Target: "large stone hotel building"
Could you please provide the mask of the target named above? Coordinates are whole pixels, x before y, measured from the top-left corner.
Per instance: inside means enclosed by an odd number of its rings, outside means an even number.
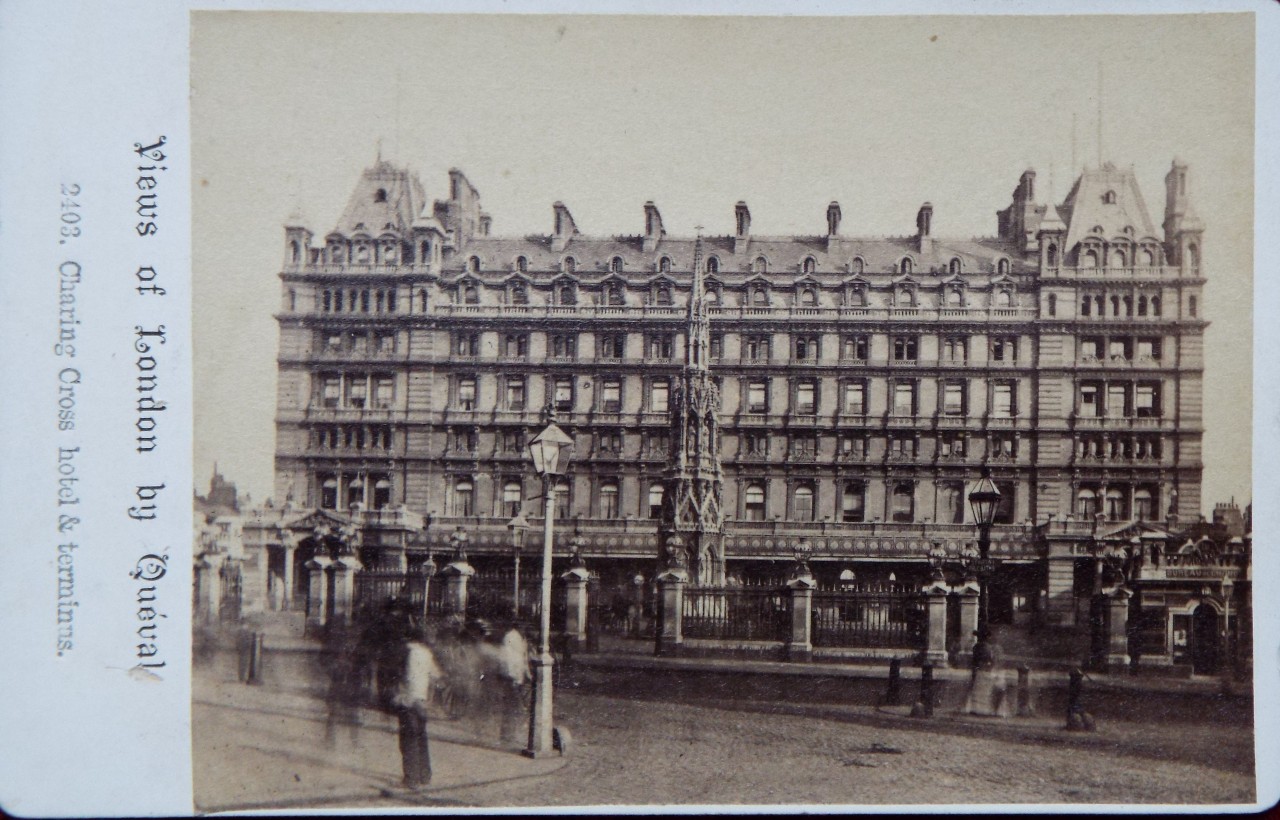
[[[542,486],[531,469],[526,442],[545,422],[548,404],[577,443],[572,468],[557,494],[561,556],[575,533],[592,568],[612,583],[654,571],[674,491],[692,368],[718,387],[717,408],[698,447],[718,505],[702,578],[714,582],[779,573],[803,541],[819,578],[921,578],[945,548],[955,555],[977,537],[965,495],[986,468],[1002,493],[992,552],[1003,559],[993,595],[993,618],[1037,609],[1053,622],[1071,622],[1090,582],[1089,551],[1098,534],[1142,522],[1194,522],[1201,508],[1202,227],[1188,201],[1187,166],[1175,160],[1167,175],[1163,221],[1154,223],[1131,170],[1108,165],[1084,171],[1061,204],[1038,202],[1033,170],[1022,174],[990,237],[955,240],[933,235],[931,204],[921,205],[909,236],[859,239],[832,201],[813,236],[757,234],[747,203],[736,203],[731,236],[669,237],[657,206],[645,202],[636,236],[581,235],[567,206],[552,205],[549,235],[496,236],[477,190],[461,171],[450,171],[448,197],[430,202],[417,176],[383,161],[363,173],[337,226],[321,237],[302,225],[287,226],[282,281],[275,491],[299,523],[326,520],[357,534],[365,567],[409,568],[447,549],[451,532],[464,526],[472,563],[510,555],[508,522],[521,511],[537,526]],[[297,595],[308,547],[303,532],[267,549],[272,579]]]

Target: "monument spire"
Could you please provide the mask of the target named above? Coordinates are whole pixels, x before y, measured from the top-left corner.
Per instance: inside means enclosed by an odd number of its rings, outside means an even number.
[[[710,342],[708,306],[705,296],[705,264],[700,227],[694,246],[687,317],[685,363],[670,402],[671,446],[666,473],[664,500],[663,532],[666,537],[679,536],[671,541],[668,559],[678,564],[687,562],[694,583],[701,585],[723,585],[725,580],[722,507],[723,475],[719,451],[718,417],[720,406],[719,389],[709,370]]]

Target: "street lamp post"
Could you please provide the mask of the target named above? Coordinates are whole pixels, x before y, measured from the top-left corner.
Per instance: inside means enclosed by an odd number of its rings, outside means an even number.
[[[556,506],[555,491],[556,477],[564,472],[572,453],[573,439],[563,432],[553,421],[553,415],[549,413],[549,424],[528,444],[535,471],[544,481],[544,532],[539,653],[533,663],[533,688],[528,745],[524,752],[527,757],[537,757],[553,751],[552,734],[553,702],[552,675],[553,660],[550,649],[551,580],[554,518]]]
[[[1221,583],[1221,593],[1224,605],[1224,647],[1227,661],[1223,664],[1224,678],[1229,682],[1234,678],[1235,654],[1231,621],[1231,601],[1234,590],[1234,581],[1228,573]]]
[[[990,594],[989,589],[993,567],[993,563],[989,556],[992,526],[1001,495],[990,475],[989,471],[984,469],[982,477],[978,484],[968,497],[978,529],[978,547],[979,555],[976,567],[979,581],[979,603],[977,637],[973,652],[973,664],[976,669],[989,663],[993,658],[990,642],[989,601]]]
[[[511,544],[514,563],[513,604],[513,621],[518,621],[520,616],[520,563],[525,533],[529,529],[529,525],[521,510],[507,525],[511,535]]]

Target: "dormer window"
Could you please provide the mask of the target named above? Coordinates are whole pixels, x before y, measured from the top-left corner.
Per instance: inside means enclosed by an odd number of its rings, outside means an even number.
[[[851,272],[856,275],[859,275],[863,273],[865,269],[865,262],[861,257],[857,257],[852,262],[850,268]]]
[[[1001,275],[1007,275],[1010,271],[1010,263],[1008,259],[1002,258],[997,263],[997,272]]]
[[[767,273],[768,263],[764,256],[758,256],[753,263],[753,270],[757,273]]]
[[[575,273],[577,268],[577,262],[575,258],[570,256],[563,259],[563,271],[570,273]]]
[[[374,197],[374,201],[378,203],[382,203],[387,201],[387,192],[385,188],[380,188],[376,190]]]
[[[958,258],[952,258],[949,263],[948,269],[950,274],[957,275],[961,273],[961,260]]]
[[[707,259],[706,266],[706,273],[718,273],[720,270],[719,258],[712,256]]]
[[[520,272],[527,272],[528,268],[528,258],[522,255],[516,258],[515,265],[516,270]]]
[[[614,256],[610,262],[610,269],[612,272],[619,273],[623,271],[623,259],[619,256]]]
[[[913,263],[910,257],[904,257],[900,263],[900,273],[906,275],[912,273],[913,267]]]
[[[802,265],[802,272],[806,274],[812,274],[816,273],[816,261],[812,256],[804,258]]]
[[[815,289],[811,288],[802,288],[799,294],[799,304],[804,307],[812,307],[817,305],[817,295]]]
[[[1104,204],[1115,204],[1117,200],[1117,196],[1115,190],[1109,190],[1104,193],[1102,200]]]
[[[658,270],[661,272],[671,272],[671,261],[670,257],[664,256],[659,261]]]
[[[480,261],[479,257],[474,255],[469,258],[467,264],[467,270],[474,273],[480,271]]]

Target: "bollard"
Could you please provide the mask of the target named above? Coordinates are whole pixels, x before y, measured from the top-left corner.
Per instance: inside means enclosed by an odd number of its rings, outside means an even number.
[[[920,698],[913,708],[912,715],[917,717],[932,718],[934,710],[933,676],[934,664],[926,662],[921,669],[921,677]]]
[[[252,633],[249,649],[248,668],[246,679],[246,683],[252,685],[258,685],[262,683],[261,677],[262,667],[263,635],[259,632]]]
[[[1029,717],[1035,715],[1031,702],[1030,670],[1027,665],[1023,664],[1018,667],[1017,709],[1015,714],[1019,717]]]
[[[885,705],[895,706],[899,705],[901,697],[901,659],[894,658],[890,661],[888,685],[885,697]]]

